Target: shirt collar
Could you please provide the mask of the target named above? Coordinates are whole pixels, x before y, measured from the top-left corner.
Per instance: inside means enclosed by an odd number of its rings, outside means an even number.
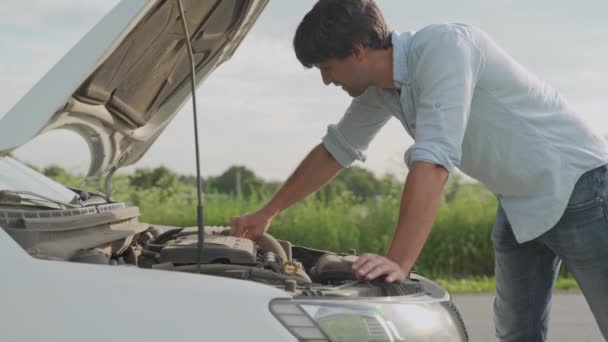
[[[413,36],[415,32],[413,31],[402,33],[394,31],[390,33],[393,47],[393,77],[395,85],[398,88],[409,83],[408,63],[407,59],[408,59],[410,45]]]

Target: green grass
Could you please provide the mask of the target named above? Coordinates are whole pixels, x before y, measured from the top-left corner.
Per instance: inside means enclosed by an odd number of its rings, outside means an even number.
[[[494,277],[482,276],[484,277],[477,277],[457,279],[452,278],[444,279],[437,279],[436,281],[443,287],[452,293],[474,293],[495,292],[496,286]],[[565,278],[559,277],[554,288],[560,290],[578,290],[579,288],[576,282],[573,278]]]

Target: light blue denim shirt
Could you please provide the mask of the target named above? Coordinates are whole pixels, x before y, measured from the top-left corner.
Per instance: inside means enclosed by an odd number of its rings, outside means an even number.
[[[441,165],[451,172],[455,167],[486,185],[498,198],[519,242],[534,239],[555,225],[563,213],[576,182],[583,173],[608,162],[608,146],[605,140],[577,115],[555,89],[536,77],[519,64],[480,29],[461,24],[429,25],[418,32],[392,33],[395,89],[368,88],[364,94],[354,99],[341,120],[335,125],[330,125],[323,144],[339,163],[346,167],[356,159],[365,161],[364,151],[379,129],[392,117],[398,118],[415,142],[405,153],[405,162],[409,168],[417,160]]]

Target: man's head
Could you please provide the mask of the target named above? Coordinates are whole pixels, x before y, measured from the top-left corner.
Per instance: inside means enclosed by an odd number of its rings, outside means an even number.
[[[373,0],[319,0],[308,14],[304,17],[297,30],[294,39],[294,48],[298,59],[305,67],[310,68],[314,66],[320,69],[323,81],[327,85],[332,83],[340,86],[353,97],[361,95],[371,83],[367,56],[370,50],[388,49],[391,45],[390,32],[379,9]]]

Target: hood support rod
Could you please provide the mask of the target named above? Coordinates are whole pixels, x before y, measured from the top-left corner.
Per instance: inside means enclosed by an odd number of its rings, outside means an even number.
[[[177,0],[179,8],[182,26],[185,37],[187,51],[190,63],[190,67],[191,71],[190,76],[193,108],[194,128],[195,142],[196,164],[197,199],[197,216],[198,238],[198,250],[197,267],[198,273],[201,273],[201,268],[202,252],[204,244],[204,225],[202,189],[202,184],[200,172],[199,142],[198,135],[197,113],[196,90],[196,78],[195,71],[196,71],[193,53],[183,5],[181,0]]]

